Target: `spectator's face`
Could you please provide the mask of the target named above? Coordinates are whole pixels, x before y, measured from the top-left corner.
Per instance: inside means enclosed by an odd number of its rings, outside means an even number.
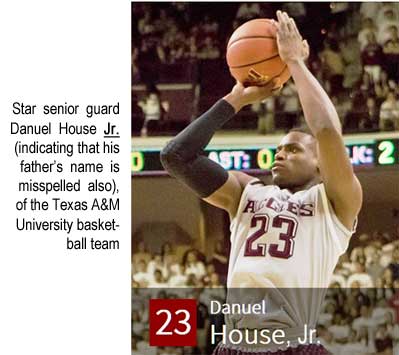
[[[355,262],[357,263],[354,263],[354,269],[356,273],[362,273],[364,271],[362,266],[359,262]]]
[[[395,101],[395,94],[393,92],[389,92],[387,96],[387,100],[390,101]]]
[[[396,39],[398,35],[398,30],[396,26],[391,26],[389,30],[390,37],[394,39]]]
[[[213,264],[208,264],[207,267],[207,273],[210,275],[215,272],[215,268]]]
[[[388,75],[386,71],[381,71],[380,78],[381,82],[386,82],[388,79]]]
[[[376,39],[374,33],[370,32],[366,34],[368,35],[366,36],[368,43],[375,43],[376,41]]]
[[[157,95],[155,93],[151,93],[148,98],[149,101],[154,101],[152,102],[158,101],[157,99]]]
[[[370,18],[365,18],[363,24],[364,28],[371,28],[373,25],[373,20]]]
[[[210,46],[212,45],[212,41],[211,36],[210,38],[209,36],[205,38],[204,42],[205,46]]]
[[[375,106],[375,102],[374,98],[370,97],[367,99],[367,107],[370,108],[374,108]]]
[[[197,260],[196,254],[194,252],[190,252],[187,257],[187,261],[190,263],[195,263]]]
[[[132,321],[136,322],[140,321],[140,317],[138,312],[137,311],[133,311],[132,314]]]
[[[388,9],[385,13],[385,18],[388,20],[392,20],[394,19],[394,15],[393,11],[389,10]]]
[[[217,273],[212,273],[210,279],[211,283],[214,285],[219,285],[219,277]]]
[[[392,282],[392,278],[393,278],[392,270],[388,268],[386,269],[385,269],[383,273],[383,277],[386,283],[387,282]]]
[[[356,307],[352,307],[350,310],[350,316],[353,318],[357,318],[358,316],[358,312]]]
[[[157,269],[154,273],[154,278],[156,282],[162,282],[162,273],[158,270]]]
[[[165,243],[163,246],[163,252],[166,254],[171,252],[171,245],[169,243]]]
[[[138,271],[141,272],[146,272],[147,267],[145,261],[140,261],[138,264]]]

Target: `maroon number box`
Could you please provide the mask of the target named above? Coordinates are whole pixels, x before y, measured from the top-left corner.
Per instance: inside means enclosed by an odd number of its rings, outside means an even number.
[[[149,344],[152,346],[197,346],[197,308],[195,299],[151,299],[149,302]]]

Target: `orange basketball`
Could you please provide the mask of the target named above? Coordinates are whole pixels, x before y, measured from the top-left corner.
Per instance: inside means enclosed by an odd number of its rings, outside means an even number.
[[[279,78],[282,85],[289,79],[291,75],[286,64],[281,59],[278,52],[276,37],[276,29],[272,24],[271,20],[267,19],[256,19],[247,22],[236,29],[230,38],[227,47],[227,52],[226,56],[231,75],[240,82],[249,86],[251,81],[248,75],[251,68],[261,75],[270,77],[269,79]]]

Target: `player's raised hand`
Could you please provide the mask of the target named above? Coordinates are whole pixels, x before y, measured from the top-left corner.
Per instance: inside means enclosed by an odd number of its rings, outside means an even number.
[[[241,82],[237,82],[230,93],[223,98],[232,105],[237,113],[242,107],[250,104],[262,101],[267,98],[271,96],[280,89],[278,79],[269,80],[271,79],[264,77],[257,81],[252,81],[251,83],[252,85],[256,84],[256,86],[249,86],[245,87]]]
[[[287,63],[292,62],[302,61],[306,60],[309,55],[309,46],[306,40],[303,40],[301,35],[298,30],[294,19],[290,18],[286,12],[277,11],[278,22],[274,22],[277,28],[277,42],[280,56],[283,61]]]

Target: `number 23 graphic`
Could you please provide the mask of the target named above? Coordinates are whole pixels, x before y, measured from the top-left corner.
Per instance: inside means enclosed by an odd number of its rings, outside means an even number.
[[[293,255],[294,247],[294,239],[296,234],[298,222],[292,217],[276,215],[272,220],[272,227],[277,228],[285,228],[285,232],[281,232],[279,235],[280,240],[284,241],[283,249],[279,250],[279,244],[270,244],[269,247],[268,252],[270,256],[279,258],[288,259]],[[257,243],[254,246],[256,240],[258,239],[268,232],[270,217],[266,214],[261,214],[257,215],[254,215],[251,220],[251,228],[259,228],[247,238],[245,247],[244,256],[266,256],[266,244],[261,243]]]

